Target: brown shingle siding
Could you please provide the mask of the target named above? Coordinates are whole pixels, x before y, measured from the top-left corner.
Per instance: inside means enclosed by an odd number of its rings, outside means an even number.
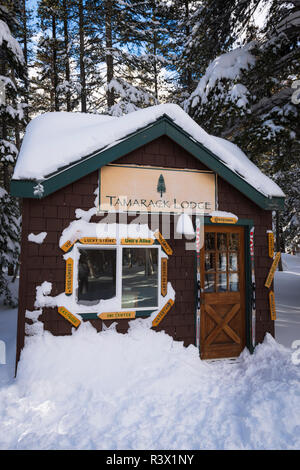
[[[75,218],[75,208],[87,210],[94,206],[95,197],[94,192],[98,185],[98,170],[41,200],[24,199],[23,208],[21,271],[19,306],[18,355],[23,346],[25,309],[32,310],[36,293],[36,287],[46,280],[53,283],[51,295],[57,295],[64,291],[65,269],[64,253],[59,247],[59,240],[62,232]],[[266,332],[274,333],[274,323],[270,318],[268,306],[268,290],[263,285],[272,261],[268,256],[266,230],[272,230],[272,213],[261,209],[221,178],[218,178],[218,192],[219,210],[233,212],[241,218],[253,219],[255,227],[255,254],[257,297],[257,340],[262,341]],[[176,292],[175,304],[156,329],[165,331],[176,339],[184,342],[186,346],[195,342],[195,254],[185,249],[185,239],[174,239],[174,235],[168,242],[175,252],[168,261],[168,278]],[[167,137],[161,137],[154,142],[147,144],[115,162],[119,164],[136,164],[162,166],[174,168],[207,169],[204,165]],[[46,329],[54,334],[71,334],[72,326],[59,315],[56,308],[44,308],[42,318]],[[47,237],[40,246],[27,240],[29,232],[38,233],[47,230]],[[117,329],[123,333],[127,331],[128,321],[120,320]],[[102,328],[102,320],[92,320],[91,324],[100,332]],[[99,222],[102,218],[95,216],[90,220]],[[171,229],[174,234],[174,222],[171,217]],[[113,322],[105,322],[106,327]],[[160,216],[160,229],[162,229]]]

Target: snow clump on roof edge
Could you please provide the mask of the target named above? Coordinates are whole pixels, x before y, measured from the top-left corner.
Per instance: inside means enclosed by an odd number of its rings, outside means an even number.
[[[178,106],[174,104],[163,104],[146,108],[117,118],[106,115],[100,115],[80,113],[54,112],[47,113],[36,118],[28,125],[12,179],[25,179],[41,181],[51,174],[66,166],[70,165],[87,156],[113,145],[133,133],[155,122],[165,114],[194,139],[213,153],[228,167],[264,195],[270,197],[283,197],[284,194],[278,185],[260,171],[237,146],[228,141],[209,135],[187,114]]]

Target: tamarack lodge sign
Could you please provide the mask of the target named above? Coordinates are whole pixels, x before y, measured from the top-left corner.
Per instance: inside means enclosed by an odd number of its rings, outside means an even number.
[[[130,165],[115,165],[111,164],[101,168],[99,175],[99,211],[118,212],[149,212],[180,213],[184,211],[191,211],[195,213],[207,214],[216,209],[216,177],[214,173],[209,171],[187,170],[181,170]]]

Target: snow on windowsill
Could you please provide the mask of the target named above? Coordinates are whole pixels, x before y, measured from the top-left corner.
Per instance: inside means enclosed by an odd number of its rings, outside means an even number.
[[[122,238],[151,238],[155,240],[154,232],[145,224],[120,224],[90,223],[83,219],[72,221],[68,227],[62,233],[59,244],[61,246],[68,240],[72,242],[84,237],[101,238],[115,238],[117,242],[114,246],[118,246]],[[64,292],[55,296],[51,296],[52,286],[51,282],[45,281],[36,288],[36,293],[35,308],[51,307],[53,308],[63,306],[79,319],[81,313],[95,313],[100,314],[104,312],[120,311],[121,299],[117,296],[113,298],[105,300],[101,300],[97,303],[90,305],[79,304],[77,300],[76,293],[78,286],[78,278],[74,275],[73,294],[67,296]],[[149,327],[151,326],[151,321],[167,302],[170,299],[175,300],[175,292],[170,282],[167,286],[167,293],[165,297],[159,294],[159,304],[157,308],[148,319]],[[80,255],[80,251],[75,245],[71,251],[62,255],[65,260],[69,258],[73,259],[74,267],[74,273],[76,272]],[[161,249],[161,258],[168,258],[167,254]]]

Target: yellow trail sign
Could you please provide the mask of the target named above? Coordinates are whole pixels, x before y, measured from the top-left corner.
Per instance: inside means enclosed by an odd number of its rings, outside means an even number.
[[[68,240],[68,241],[65,242],[60,248],[65,252],[69,251],[71,247],[75,244],[76,240],[75,240],[72,242]]]
[[[122,238],[121,240],[121,244],[124,245],[150,245],[154,244],[154,240],[150,238]]]
[[[274,255],[274,234],[271,232],[269,232],[267,233],[268,237],[268,251],[269,257],[273,259]]]
[[[171,299],[169,299],[169,300],[164,306],[162,309],[157,315],[152,322],[152,327],[156,327],[163,319],[172,307],[174,305],[174,301]]]
[[[172,249],[165,239],[158,230],[157,232],[154,233],[155,238],[158,240],[164,250],[168,255],[172,255],[173,254],[173,250]]]
[[[232,224],[236,224],[238,219],[233,217],[220,217],[214,216],[216,217],[211,217],[211,219],[210,219],[212,223],[220,223],[224,224],[225,223]]]
[[[167,292],[167,285],[168,279],[167,281],[168,267],[168,259],[166,258],[161,258],[161,294],[164,298],[166,296]]]
[[[271,318],[272,320],[276,320],[276,313],[275,300],[275,296],[273,291],[270,291],[269,294],[269,302]]]
[[[134,311],[124,311],[122,312],[104,312],[100,314],[98,314],[98,318],[102,319],[103,320],[122,319],[131,319],[135,318],[136,314],[136,312]]]
[[[89,237],[85,237],[78,240],[83,244],[90,244],[94,245],[95,244],[108,245],[112,245],[116,244],[116,239],[114,238],[103,238]]]
[[[72,294],[73,290],[73,265],[74,263],[72,258],[68,258],[66,261],[66,269],[65,288],[65,293],[68,295]]]
[[[275,257],[272,264],[269,272],[265,283],[265,287],[270,288],[271,285],[277,268],[280,258],[281,255],[280,252],[278,252]]]
[[[82,322],[64,307],[62,306],[60,307],[58,307],[58,311],[60,315],[61,315],[74,326],[77,328],[81,323]]]

